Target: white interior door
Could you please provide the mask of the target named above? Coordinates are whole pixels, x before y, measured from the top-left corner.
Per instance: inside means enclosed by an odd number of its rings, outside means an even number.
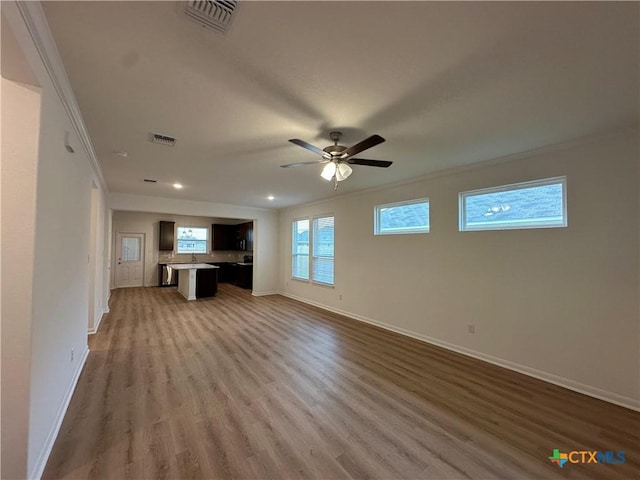
[[[116,251],[117,257],[115,271],[115,284],[116,288],[129,287],[136,287],[143,286],[144,256],[144,234],[117,233],[116,240]]]

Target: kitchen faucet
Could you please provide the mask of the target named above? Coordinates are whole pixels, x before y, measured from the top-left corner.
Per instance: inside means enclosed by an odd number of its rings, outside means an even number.
[[[195,253],[192,253],[192,255],[191,259],[192,263],[196,263],[197,261]]]

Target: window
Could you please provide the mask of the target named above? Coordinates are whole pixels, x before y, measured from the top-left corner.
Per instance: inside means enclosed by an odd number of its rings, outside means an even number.
[[[189,253],[193,254],[202,253],[207,253],[207,243],[209,228],[193,227],[177,227],[177,253]]]
[[[313,281],[325,284],[333,285],[334,281],[334,216],[321,216],[313,219],[313,251],[312,274]]]
[[[374,235],[399,234],[424,233],[429,232],[429,200],[425,198],[415,200],[375,206],[374,213]]]
[[[309,243],[310,239],[309,234],[309,219],[303,219],[293,221],[293,234],[292,243],[293,247],[292,258],[292,277],[298,279],[309,280]]]
[[[139,262],[141,259],[141,237],[131,237],[123,236],[121,242],[121,262]]]
[[[490,230],[561,227],[567,227],[566,202],[566,176],[466,192],[461,193],[459,197],[459,231]]]
[[[292,278],[302,280],[311,280],[316,283],[334,285],[334,215],[324,215],[309,219],[302,219],[294,220],[292,226]]]

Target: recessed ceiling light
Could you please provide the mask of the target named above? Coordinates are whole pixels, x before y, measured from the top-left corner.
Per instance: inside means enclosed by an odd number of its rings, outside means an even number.
[[[276,198],[272,195],[270,195],[266,198],[271,201],[275,199]]]
[[[183,187],[183,185],[179,183],[175,183],[174,182],[173,187],[177,189],[182,189]]]

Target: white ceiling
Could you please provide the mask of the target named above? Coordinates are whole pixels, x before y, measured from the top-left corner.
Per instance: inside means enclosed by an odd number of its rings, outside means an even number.
[[[46,2],[42,3],[111,192],[172,197],[269,208],[278,208],[333,196],[332,186],[319,177],[321,166],[281,169],[280,164],[315,160],[314,154],[286,141],[298,137],[322,148],[330,143],[328,133],[335,128],[344,132],[342,144],[349,146],[375,133],[388,140],[357,157],[394,161],[389,169],[355,166],[353,175],[340,185],[340,192],[350,192],[637,124],[639,112],[639,3],[340,2],[242,2],[230,30],[224,36],[205,30],[183,17],[177,2],[89,2]],[[152,131],[177,137],[177,146],[170,148],[149,143],[148,136]],[[186,185],[180,192],[171,187],[173,181]],[[143,178],[158,179],[157,185],[143,183]],[[127,159],[116,155],[115,151],[128,151]]]

